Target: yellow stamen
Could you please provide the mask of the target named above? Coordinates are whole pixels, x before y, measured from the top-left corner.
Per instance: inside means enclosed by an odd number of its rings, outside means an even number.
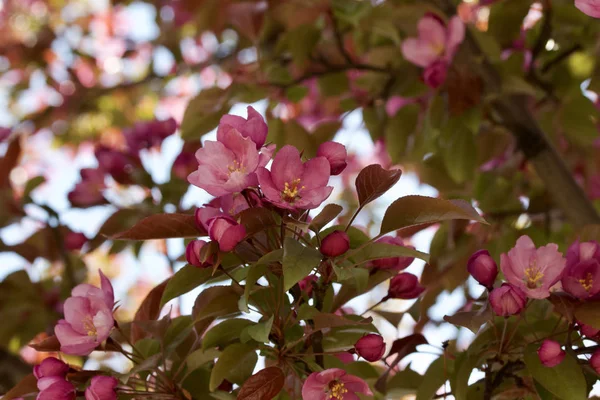
[[[230,175],[235,172],[240,172],[244,173],[245,171],[245,169],[238,160],[233,160],[233,163],[227,166]]]
[[[525,269],[524,273],[526,278],[525,280],[528,288],[533,289],[539,287],[541,284],[540,279],[541,281],[544,275],[540,270],[535,262],[529,268]]]
[[[94,324],[93,325],[93,320],[91,316],[86,316],[82,321],[83,325],[87,332],[88,337],[89,336],[97,336],[97,330]]]
[[[586,291],[590,291],[593,285],[593,278],[591,273],[587,273],[586,277],[582,279],[579,279],[578,281]]]
[[[343,383],[339,382],[335,382],[331,384],[330,385],[330,389],[329,400],[336,399],[341,400],[343,399],[343,395],[348,392]]]
[[[299,183],[300,183],[301,179],[294,179],[291,183],[287,182],[284,183],[284,189],[281,194],[282,198],[287,202],[293,202],[296,198],[301,190],[305,188],[304,186],[298,187]]]

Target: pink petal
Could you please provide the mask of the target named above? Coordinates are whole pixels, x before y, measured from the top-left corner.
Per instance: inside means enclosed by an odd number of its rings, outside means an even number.
[[[429,16],[424,16],[419,22],[417,27],[419,35],[419,40],[422,44],[434,49],[444,49],[446,42],[446,29],[437,18]]]
[[[246,138],[236,129],[227,130],[223,135],[222,142],[228,150],[230,150],[234,155],[238,163],[243,167],[245,173],[250,173],[255,171],[258,164],[258,152],[256,149],[256,145],[250,138]]]
[[[83,335],[77,332],[65,321],[61,320],[55,327],[54,331],[57,338],[61,344],[61,351],[67,354],[84,356],[90,354],[98,345],[93,336]]]
[[[303,165],[300,156],[299,151],[293,146],[287,145],[280,149],[276,155],[271,168],[271,178],[274,184],[279,190],[283,190],[286,182],[289,184],[297,179],[301,179],[304,171]]]
[[[280,191],[275,186],[272,179],[272,174],[266,168],[259,167],[256,172],[257,174],[260,187],[263,193],[269,201],[280,201],[281,199]]]
[[[213,169],[210,166],[200,165],[197,170],[191,173],[188,177],[188,182],[193,185],[203,189],[213,196],[222,196],[231,193],[223,188],[227,178],[228,177],[221,174],[215,174]]]
[[[316,208],[324,201],[328,198],[333,190],[333,187],[329,186],[326,186],[315,189],[301,192],[301,198],[293,204],[294,208],[305,209],[312,209]]]
[[[463,41],[465,36],[465,26],[460,17],[455,16],[450,19],[448,25],[447,32],[446,51],[445,56],[447,61],[451,61],[458,48]]]
[[[329,180],[330,174],[330,166],[328,160],[324,157],[316,157],[304,163],[304,172],[303,172],[301,184],[304,188],[303,190],[309,190],[326,186]]]
[[[77,332],[83,335],[87,335],[87,330],[84,324],[83,320],[91,320],[93,314],[91,306],[90,299],[85,297],[68,297],[64,303],[64,314],[66,322]]]
[[[440,56],[429,46],[425,45],[417,39],[414,38],[410,38],[403,41],[401,49],[403,55],[405,59],[414,64],[421,67],[426,67],[436,61]]]
[[[111,311],[114,306],[114,291],[111,283],[109,279],[105,276],[101,270],[99,270],[99,273],[101,281],[101,288],[104,294],[104,298],[107,306]]]
[[[116,400],[117,396],[115,392],[115,389],[118,384],[118,380],[113,377],[101,375],[97,375],[92,378],[90,385],[85,392],[85,400]]]
[[[221,251],[227,252],[233,250],[238,243],[244,239],[246,235],[246,231],[244,225],[237,225],[229,228],[219,242],[219,247]]]
[[[600,2],[597,0],[575,0],[575,5],[579,10],[588,15],[595,18],[600,18]]]

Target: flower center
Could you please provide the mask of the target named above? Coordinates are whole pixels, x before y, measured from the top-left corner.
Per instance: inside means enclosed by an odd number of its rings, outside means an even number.
[[[585,278],[581,279],[578,280],[578,281],[586,291],[590,291],[593,285],[593,279],[592,274],[588,272]]]
[[[525,277],[525,281],[528,288],[533,289],[541,286],[541,281],[544,275],[540,270],[535,261],[531,267],[524,270]]]
[[[244,173],[245,171],[245,169],[238,160],[233,160],[232,164],[228,165],[228,167],[227,167],[230,175],[235,172],[240,172]]]
[[[329,397],[328,400],[336,399],[340,400],[344,400],[343,399],[344,394],[348,392],[343,383],[336,381],[330,383]]]
[[[87,316],[83,318],[82,322],[88,336],[97,336],[97,330],[93,322],[93,320],[91,316]]]
[[[283,200],[290,203],[294,202],[300,191],[300,190],[304,189],[304,186],[298,186],[302,180],[298,178],[299,179],[294,179],[291,183],[287,182],[284,183],[284,188],[281,194]]]

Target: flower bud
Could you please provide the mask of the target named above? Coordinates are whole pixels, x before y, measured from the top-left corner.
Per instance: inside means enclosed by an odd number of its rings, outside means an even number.
[[[316,282],[318,278],[317,277],[316,275],[309,275],[298,282],[299,287],[302,292],[307,294],[309,297],[312,293],[313,287],[312,282]]]
[[[43,377],[37,381],[37,385],[39,392],[38,396],[35,398],[38,400],[74,400],[76,397],[76,389],[73,384],[65,380],[64,377],[54,376],[50,376],[48,377]]]
[[[62,361],[54,357],[50,357],[45,359],[38,365],[33,368],[33,373],[37,380],[46,377],[55,376],[64,377],[67,373],[69,369],[68,365]]]
[[[507,283],[503,283],[501,287],[492,290],[489,295],[489,300],[495,314],[499,316],[508,316],[518,314],[524,309],[527,300],[525,294],[519,289]]]
[[[547,339],[542,342],[542,344],[538,350],[538,356],[542,364],[546,367],[553,367],[561,363],[566,355],[565,351],[561,349],[561,344],[553,340]]]
[[[69,231],[65,236],[64,241],[65,248],[70,251],[75,251],[80,250],[89,239],[82,233]]]
[[[472,275],[475,280],[488,289],[492,288],[497,276],[498,272],[497,264],[490,255],[490,253],[486,250],[479,250],[470,257],[467,263],[468,272]]]
[[[320,250],[322,254],[328,257],[336,257],[346,253],[350,246],[349,238],[346,232],[337,230],[329,234],[322,240]]]
[[[386,346],[384,341],[381,335],[373,334],[367,334],[358,340],[354,346],[357,354],[363,358],[368,361],[373,362],[380,360],[384,355]]]
[[[580,327],[580,330],[581,334],[588,338],[594,339],[598,339],[597,338],[600,332],[600,329],[597,329],[589,325],[579,323]]]
[[[346,364],[354,362],[354,358],[352,354],[349,352],[340,352],[338,353],[332,354],[343,363]]]
[[[118,384],[119,383],[117,379],[111,376],[99,375],[95,375],[91,380],[90,386],[85,390],[85,400],[117,400],[117,395],[115,391]]]
[[[419,285],[418,279],[415,275],[408,273],[401,273],[391,279],[389,288],[387,298],[402,299],[415,299],[426,289]]]
[[[600,374],[600,350],[596,350],[592,355],[589,361],[590,365],[595,371],[598,374]]]
[[[324,157],[328,160],[330,167],[330,174],[333,176],[338,175],[346,168],[347,164],[346,160],[347,156],[347,152],[345,146],[339,143],[331,141],[321,143],[317,151],[317,157]]]
[[[186,259],[188,263],[194,266],[201,268],[207,268],[212,266],[212,256],[208,257],[210,258],[203,263],[200,258],[200,254],[202,249],[208,242],[201,240],[193,240],[187,245],[186,250]]]
[[[434,89],[438,88],[444,83],[446,79],[448,65],[443,61],[437,61],[425,69],[423,73],[423,80],[426,85]]]
[[[414,261],[414,257],[389,257],[387,258],[377,259],[372,261],[372,264],[376,267],[382,269],[392,269],[398,271],[404,270]],[[399,237],[385,236],[376,241],[379,243],[390,244],[415,249],[411,246],[405,246],[403,240]]]

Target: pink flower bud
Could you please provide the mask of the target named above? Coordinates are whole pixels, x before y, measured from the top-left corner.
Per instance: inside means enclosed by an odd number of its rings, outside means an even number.
[[[210,258],[203,263],[200,258],[200,253],[202,249],[208,242],[201,240],[193,240],[187,245],[186,250],[186,259],[188,263],[194,266],[201,268],[207,268],[212,266],[212,256],[208,257]]]
[[[418,279],[415,275],[408,273],[401,273],[391,279],[389,288],[387,298],[402,299],[413,299],[418,297],[425,289],[419,284]]]
[[[346,232],[337,230],[329,234],[322,240],[320,250],[322,254],[328,257],[336,257],[346,253],[350,246],[349,238]]]
[[[309,296],[312,294],[313,287],[312,282],[316,282],[318,278],[314,275],[309,275],[298,282],[299,287],[301,291],[305,293]]]
[[[325,157],[329,163],[330,167],[330,174],[333,176],[338,175],[346,168],[347,164],[346,160],[347,156],[347,152],[345,146],[339,143],[331,141],[321,143],[317,151],[317,157]]]
[[[368,361],[373,362],[380,360],[384,355],[386,346],[384,341],[381,335],[373,334],[367,334],[357,341],[355,345],[355,349],[358,355]]]
[[[423,73],[423,80],[425,84],[434,89],[438,88],[445,82],[447,73],[447,69],[448,67],[446,63],[442,61],[439,61],[432,64],[425,69]]]
[[[595,371],[598,374],[600,374],[600,350],[596,350],[592,355],[589,361],[590,365]]]
[[[398,271],[404,270],[414,261],[414,257],[390,257],[381,259],[373,260],[372,263],[375,267],[382,269],[392,269]],[[415,249],[411,246],[405,246],[403,240],[399,237],[385,236],[376,241],[379,243],[391,244],[401,246]]]
[[[597,329],[589,325],[579,323],[580,327],[580,330],[581,334],[588,338],[594,339],[595,337],[596,339],[600,332],[600,329]]]
[[[561,349],[561,344],[553,340],[547,339],[542,342],[542,344],[538,350],[538,356],[542,364],[546,367],[553,367],[561,363],[566,355],[565,351]]]
[[[354,362],[354,357],[351,353],[347,352],[341,352],[339,353],[335,353],[334,356],[339,359],[342,363],[347,364],[353,362]]]
[[[62,361],[54,357],[50,357],[43,360],[40,364],[35,366],[33,370],[33,373],[37,380],[46,377],[55,376],[62,377],[66,376],[69,369],[68,365]]]
[[[503,283],[501,287],[492,290],[489,295],[489,300],[495,314],[499,316],[508,316],[518,314],[524,309],[527,300],[525,294],[519,289],[507,283]]]
[[[37,381],[37,386],[39,390],[39,393],[35,400],[74,400],[76,397],[76,390],[73,384],[67,381],[63,377],[53,376],[43,377]]]
[[[492,288],[498,273],[497,265],[487,250],[479,250],[470,257],[467,263],[468,272],[482,285],[489,289]]]
[[[75,251],[80,250],[83,246],[89,239],[82,233],[69,231],[65,236],[64,241],[65,248],[70,251]]]
[[[101,375],[95,375],[91,380],[90,386],[85,390],[85,400],[117,400],[117,395],[115,391],[118,384],[118,380],[114,377]]]

